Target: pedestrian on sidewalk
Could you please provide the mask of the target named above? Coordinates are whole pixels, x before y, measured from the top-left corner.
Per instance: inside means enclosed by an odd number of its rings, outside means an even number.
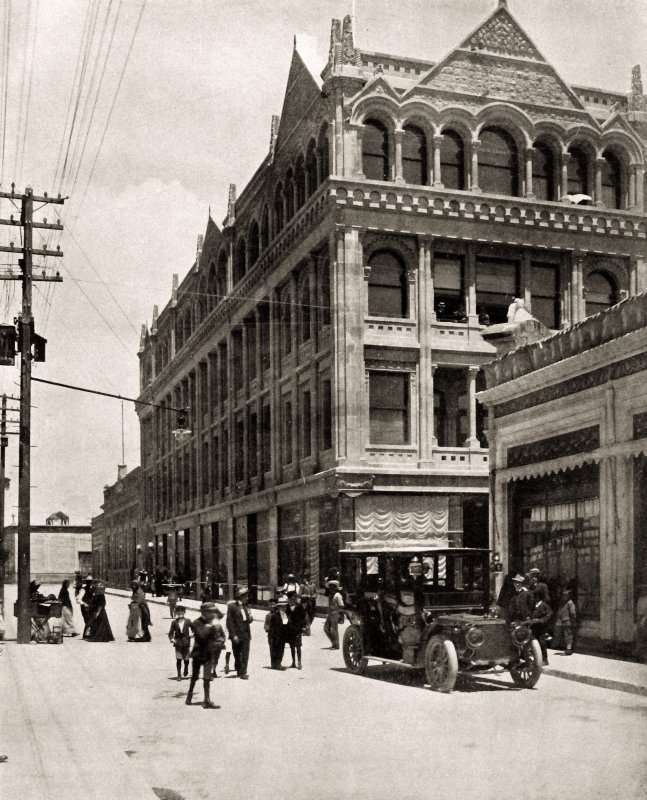
[[[528,587],[530,592],[532,593],[533,603],[537,603],[538,600],[543,600],[546,604],[550,606],[550,596],[548,587],[542,576],[539,568],[534,567],[528,571]]]
[[[144,642],[151,642],[151,637],[149,628],[152,624],[149,607],[146,598],[142,584],[138,581],[132,581],[131,586],[132,594],[129,606],[130,611],[129,618],[127,625],[127,636],[129,641]]]
[[[66,579],[62,583],[58,597],[62,606],[62,631],[64,636],[69,636],[73,637],[78,635],[73,622],[73,613],[72,602],[69,593],[69,589],[70,581]]]
[[[574,634],[577,622],[577,610],[573,599],[572,599],[572,589],[563,589],[560,602],[556,614],[554,634],[555,638],[555,645],[565,644],[564,655],[570,656],[573,652],[574,638]]]
[[[201,604],[201,615],[190,624],[194,634],[194,644],[190,656],[192,660],[192,671],[189,688],[185,702],[186,705],[191,705],[195,686],[202,668],[203,687],[204,691],[203,708],[208,709],[214,709],[218,707],[210,701],[210,687],[215,660],[215,655],[224,645],[225,635],[224,630],[217,620],[221,619],[223,615],[212,601]]]
[[[76,599],[80,592],[83,587],[83,579],[80,571],[76,569],[74,579],[74,593]]]
[[[167,603],[169,607],[170,611],[170,617],[171,619],[175,618],[177,604],[178,602],[178,588],[175,583],[171,583],[168,587],[167,598]]]
[[[247,671],[251,638],[251,632],[250,627],[253,620],[251,612],[248,606],[248,589],[244,585],[237,589],[235,602],[228,605],[226,625],[231,641],[235,667],[238,677],[242,679],[249,679]]]
[[[345,616],[344,604],[339,581],[335,579],[327,580],[327,588],[329,596],[329,608],[328,615],[324,624],[324,631],[331,642],[331,649],[339,649],[339,633],[338,628],[339,624],[344,622]]]
[[[309,572],[304,572],[300,589],[300,599],[304,607],[306,613],[307,621],[304,632],[306,636],[311,635],[311,626],[316,614],[316,596],[317,594],[315,585],[311,580]]]
[[[552,612],[547,602],[539,596],[533,606],[531,628],[533,634],[539,643],[542,655],[543,666],[548,666],[547,641],[549,624],[552,617]]]
[[[307,617],[305,609],[296,593],[291,591],[287,597],[288,605],[287,610],[288,622],[287,629],[288,643],[290,647],[291,657],[292,661],[291,668],[295,668],[302,669],[302,635],[307,623]]]
[[[524,576],[517,574],[511,579],[514,586],[515,593],[509,601],[507,608],[507,618],[508,622],[513,622],[530,620],[532,611],[532,597],[530,592],[525,585],[525,580]]]
[[[93,584],[93,578],[91,574],[87,575],[83,590],[83,593],[79,602],[82,616],[84,620],[84,625],[87,626],[89,619],[90,607],[94,593]]]
[[[93,594],[88,613],[88,622],[83,637],[86,641],[93,642],[111,642],[115,640],[111,629],[106,610],[105,585],[102,581],[95,581],[93,587]]]
[[[190,621],[185,618],[186,608],[180,604],[176,608],[176,617],[172,622],[168,636],[175,649],[177,676],[179,682],[182,678],[182,662],[184,662],[184,677],[188,676],[189,661],[191,646],[191,637],[192,627]]]
[[[282,663],[287,636],[288,618],[286,611],[287,603],[287,598],[280,596],[276,602],[270,600],[270,610],[266,616],[264,628],[267,633],[271,665],[271,669],[278,670],[284,670]]]

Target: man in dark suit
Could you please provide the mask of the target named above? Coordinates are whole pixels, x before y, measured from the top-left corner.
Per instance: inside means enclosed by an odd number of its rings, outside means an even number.
[[[525,578],[518,574],[512,578],[515,591],[514,596],[510,599],[507,611],[507,616],[508,622],[530,620],[532,611],[532,595],[525,585]]]
[[[228,604],[226,624],[233,650],[235,667],[239,678],[248,679],[247,670],[250,646],[251,634],[250,626],[252,621],[252,615],[248,605],[248,587],[240,586],[237,592],[235,602]]]

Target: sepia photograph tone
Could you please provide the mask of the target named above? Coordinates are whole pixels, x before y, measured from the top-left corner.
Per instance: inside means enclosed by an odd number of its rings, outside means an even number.
[[[5,800],[461,800],[645,800],[647,791],[647,2],[635,0],[0,0],[0,796]]]

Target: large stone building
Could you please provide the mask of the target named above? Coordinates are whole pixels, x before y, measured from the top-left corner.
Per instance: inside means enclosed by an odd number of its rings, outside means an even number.
[[[142,500],[141,469],[138,467],[128,472],[126,466],[120,465],[118,469],[118,478],[115,483],[104,487],[103,496],[102,513],[92,519],[92,569],[94,578],[100,578],[114,586],[126,589],[138,570],[145,569],[152,574],[156,556],[153,550],[153,542],[146,537],[146,531],[142,523]]]
[[[493,493],[493,546],[499,551],[507,571],[524,571],[536,566],[557,585],[575,587],[581,622],[580,635],[617,646],[634,641],[639,603],[647,602],[647,293],[642,293],[552,336],[523,346],[486,365],[487,389],[478,396],[491,410],[489,431]]]
[[[561,329],[647,286],[644,156],[647,105],[637,68],[628,95],[568,85],[546,61],[503,3],[439,63],[361,51],[354,46],[351,19],[333,20],[328,61],[319,78],[295,42],[281,117],[272,121],[270,152],[238,198],[233,185],[222,230],[210,218],[194,264],[180,284],[175,280],[170,301],[143,331],[140,351],[142,400],[165,408],[140,405],[144,523],[164,565],[193,579],[211,569],[223,583],[273,584],[284,573],[309,567],[319,582],[336,559],[340,541],[356,537],[416,536],[472,544],[487,544],[488,452],[476,392],[483,387],[481,366],[497,352],[480,334],[486,325],[505,321],[512,297],[524,298],[527,308],[551,330]],[[190,407],[190,436],[174,437],[178,409]]]

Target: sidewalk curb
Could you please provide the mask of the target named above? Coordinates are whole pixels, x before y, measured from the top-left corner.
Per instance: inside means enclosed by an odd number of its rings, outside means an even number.
[[[548,667],[542,670],[543,674],[550,676],[594,686],[647,697],[647,687],[605,678],[601,678],[568,672],[561,670]]]

